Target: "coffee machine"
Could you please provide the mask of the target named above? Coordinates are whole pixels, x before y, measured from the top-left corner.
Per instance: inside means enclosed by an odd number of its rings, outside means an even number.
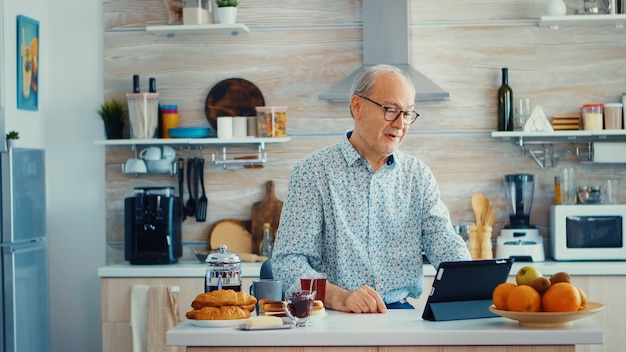
[[[172,195],[174,187],[136,187],[134,196],[125,198],[125,259],[132,264],[176,264],[182,255],[182,242],[181,238],[182,230],[181,199]]]
[[[534,179],[533,175],[527,174],[512,174],[504,176],[504,186],[505,196],[509,218],[509,224],[505,225],[496,241],[496,256],[500,258],[507,258],[511,257],[518,261],[529,261],[536,262],[545,260],[543,239],[538,230],[534,225],[530,224],[530,214],[532,205],[534,188]]]

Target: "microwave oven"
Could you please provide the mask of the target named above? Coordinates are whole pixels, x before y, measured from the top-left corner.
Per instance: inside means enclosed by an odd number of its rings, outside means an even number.
[[[550,246],[553,259],[558,261],[593,260],[626,260],[626,204],[599,204],[597,205],[553,205],[550,209]]]

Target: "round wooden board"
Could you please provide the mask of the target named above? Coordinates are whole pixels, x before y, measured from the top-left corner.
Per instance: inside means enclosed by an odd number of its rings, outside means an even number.
[[[218,250],[221,244],[227,244],[227,252],[234,253],[253,253],[252,247],[253,243],[252,236],[248,231],[243,221],[232,219],[224,219],[215,223],[210,230],[208,244],[209,250]]]
[[[205,106],[205,114],[210,125],[217,131],[217,117],[224,116],[256,116],[255,106],[264,106],[265,102],[261,91],[252,82],[239,78],[231,78],[219,82],[211,89],[206,99]]]

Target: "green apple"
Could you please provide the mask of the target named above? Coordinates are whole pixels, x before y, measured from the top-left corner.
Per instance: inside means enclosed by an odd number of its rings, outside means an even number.
[[[516,274],[516,283],[519,285],[529,285],[530,282],[534,279],[538,277],[541,277],[542,275],[538,269],[532,266],[525,266],[521,268],[520,268]]]

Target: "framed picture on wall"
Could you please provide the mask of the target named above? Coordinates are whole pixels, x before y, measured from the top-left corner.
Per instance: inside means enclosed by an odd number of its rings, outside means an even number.
[[[38,111],[38,95],[39,91],[38,86],[39,60],[39,21],[18,14],[17,19],[17,109]]]

